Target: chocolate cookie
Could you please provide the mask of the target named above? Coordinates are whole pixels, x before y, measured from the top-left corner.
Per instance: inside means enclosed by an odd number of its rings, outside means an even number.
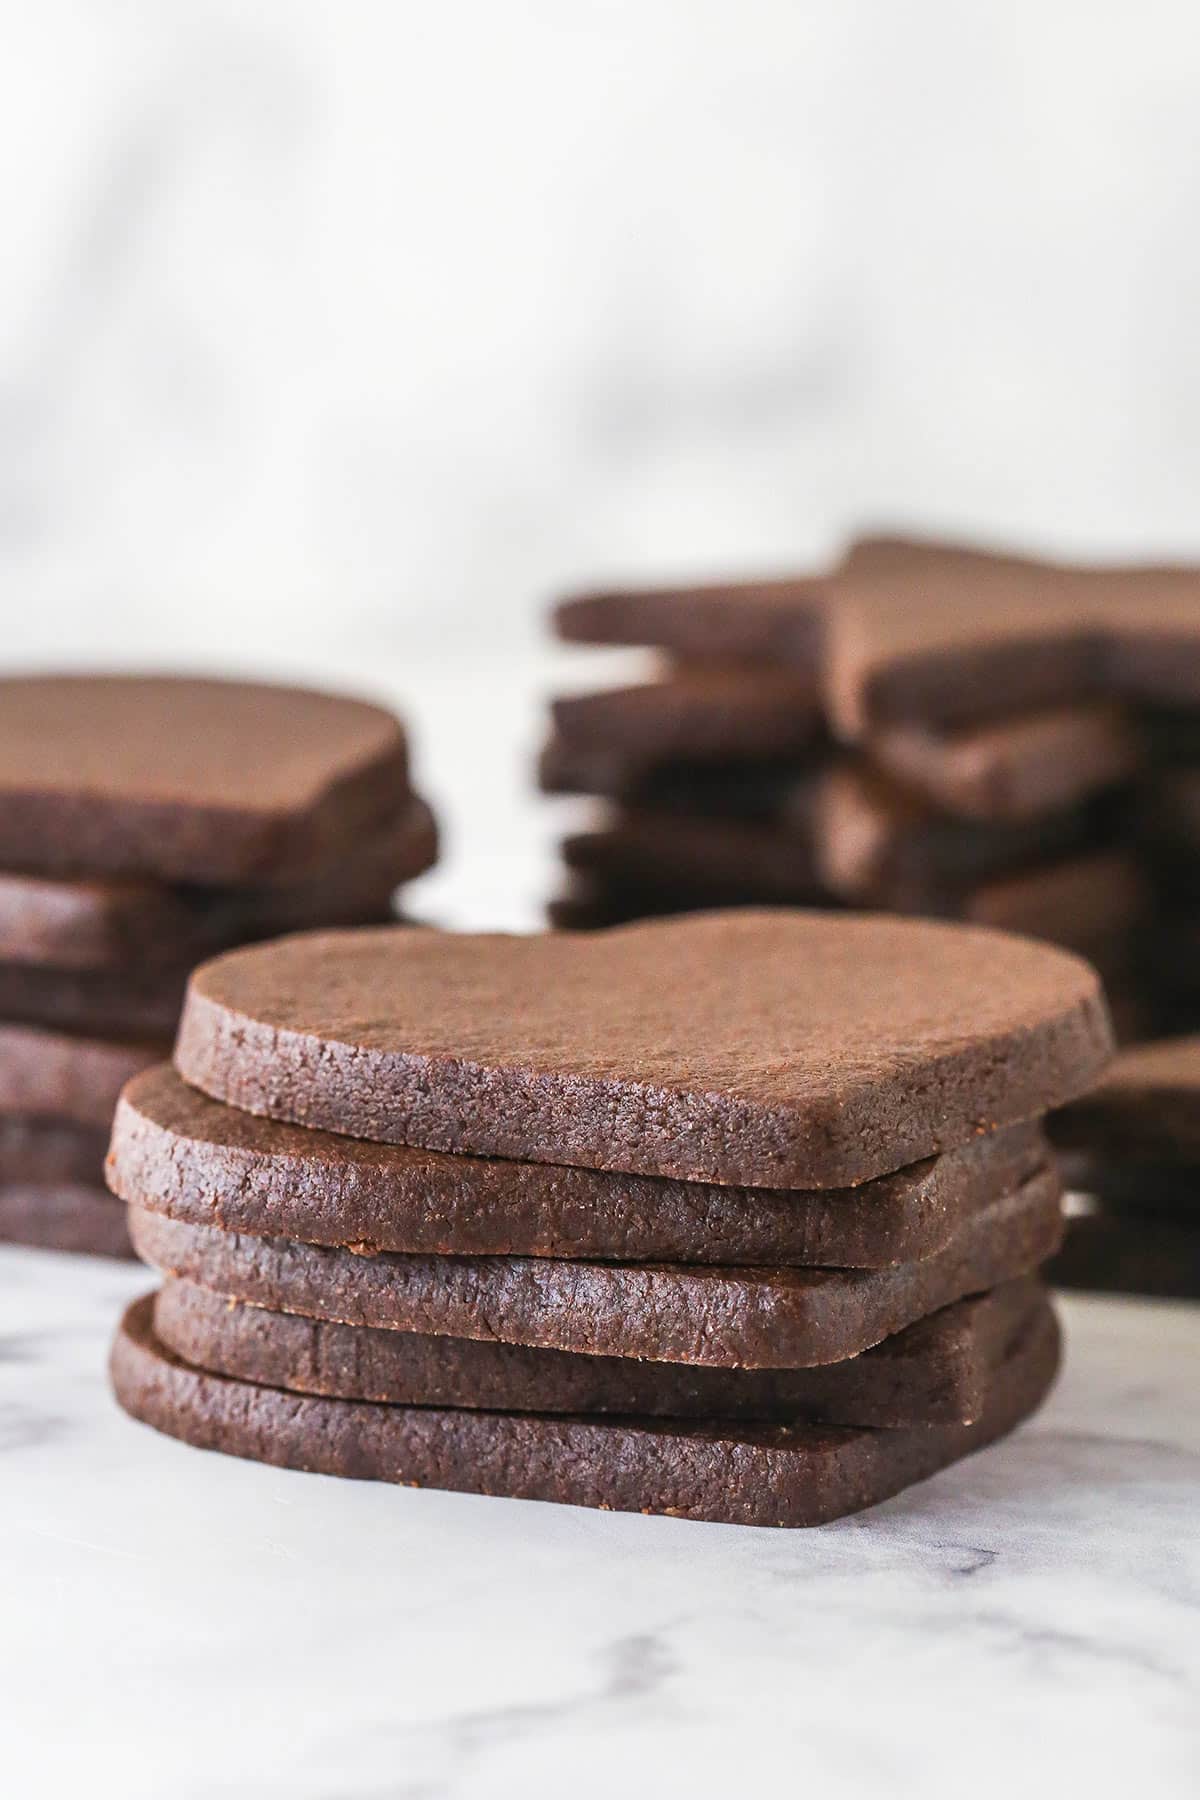
[[[1174,857],[1177,862],[1194,861],[1200,854],[1200,768],[1186,766],[1158,771],[1148,794],[1143,797],[1139,812],[1139,825],[1142,836],[1152,847]]]
[[[77,1124],[67,1119],[41,1116],[0,1116],[0,1186],[55,1187],[66,1184],[100,1185],[109,1138],[107,1128]]]
[[[761,665],[811,669],[818,664],[824,641],[826,611],[835,586],[833,573],[653,589],[615,589],[576,596],[559,604],[553,618],[559,636],[569,641],[596,644],[658,647],[697,661],[746,660]],[[949,543],[892,535],[871,535],[851,544],[836,574],[870,580],[933,569],[961,578],[978,568],[1018,571],[1030,566],[1025,559]]]
[[[132,1416],[188,1443],[273,1464],[352,1477],[746,1524],[814,1525],[873,1504],[1009,1431],[1036,1407],[1052,1384],[1060,1352],[1053,1314],[1043,1313],[995,1380],[983,1417],[974,1424],[925,1425],[892,1432],[840,1427],[706,1425],[393,1406],[291,1394],[197,1371],[168,1352],[153,1336],[149,1299],[128,1311],[113,1349],[111,1374],[118,1401]]]
[[[812,827],[820,876],[830,891],[857,904],[879,904],[891,910],[948,911],[962,891],[1022,867],[1091,850],[1104,835],[1104,815],[1086,807],[1022,822],[988,824],[950,818],[862,764],[847,764],[828,772],[816,787]]]
[[[45,967],[29,962],[0,962],[0,1018],[95,1038],[170,1040],[177,1025],[192,964],[133,964],[126,968],[77,969]]]
[[[1103,1165],[1142,1159],[1200,1167],[1200,1037],[1194,1036],[1138,1045],[1122,1050],[1106,1076],[1096,1086],[1055,1116],[1051,1124],[1056,1141],[1066,1148],[1086,1153],[1094,1163]]]
[[[1120,1043],[1153,1036],[1155,1012],[1141,979],[1142,938],[1154,915],[1153,892],[1136,860],[1116,850],[1068,857],[954,892],[896,895],[894,910],[920,916],[942,917],[1039,938],[1087,958],[1101,974]],[[635,880],[597,870],[591,874],[573,870],[565,891],[547,904],[547,922],[557,930],[596,930],[653,918],[675,917],[708,909],[712,903],[696,883],[690,886]],[[721,903],[739,904],[727,885]]]
[[[1114,697],[1167,705],[1200,699],[1200,576],[1190,569],[1069,569],[1051,565],[980,559],[968,569],[951,563],[904,569],[848,571],[834,583],[829,596],[826,644],[827,700],[839,734],[856,743],[896,724],[954,727],[1024,712]]]
[[[1127,1160],[1067,1149],[1056,1158],[1073,1202],[1085,1198],[1093,1211],[1145,1214],[1163,1218],[1182,1218],[1200,1225],[1200,1163],[1176,1162],[1138,1157]]]
[[[108,1130],[121,1088],[134,1074],[161,1060],[168,1047],[165,1043],[93,1039],[0,1021],[0,1115],[41,1115]]]
[[[1015,570],[1000,563],[979,562],[968,571],[954,566],[858,573],[841,582],[832,608],[827,639],[827,696],[839,733],[856,742],[885,728],[910,723],[951,729],[984,721],[1104,697],[1105,642],[1089,605],[1095,577],[1032,563]]]
[[[562,602],[553,613],[557,635],[571,642],[659,647],[696,661],[750,660],[806,670],[817,667],[823,638],[825,583],[822,579],[785,578],[769,580],[641,591],[619,590],[580,595]]]
[[[0,1241],[33,1247],[130,1259],[134,1254],[129,1240],[126,1209],[98,1184],[63,1182],[42,1184],[8,1183],[0,1186]]]
[[[538,766],[539,784],[546,793],[587,795],[624,802],[636,810],[692,814],[703,818],[734,819],[744,822],[775,821],[804,815],[805,797],[816,773],[828,759],[821,749],[803,757],[720,763],[678,759],[651,763],[627,755],[619,749],[580,748],[554,736],[543,747]]]
[[[827,1187],[857,1184],[1064,1102],[1092,1084],[1111,1054],[1110,1027],[1095,972],[1070,955],[1006,935],[901,919],[745,911],[577,936],[455,936],[401,929],[313,934],[225,954],[193,975],[175,1054],[180,1074],[203,1092],[251,1112],[380,1141],[756,1187]]]
[[[546,907],[546,922],[552,929],[570,931],[590,931],[657,918],[670,918],[711,910],[714,903],[712,897],[670,886],[631,882],[573,873],[565,892],[550,900]],[[722,895],[720,905],[738,905],[737,895]]]
[[[1016,1125],[852,1190],[819,1191],[747,1189],[375,1144],[255,1117],[198,1094],[165,1065],[132,1080],[118,1104],[107,1171],[112,1190],[132,1204],[188,1223],[315,1244],[418,1254],[493,1255],[738,1264],[882,1267],[929,1256],[945,1246],[963,1221],[1046,1166],[1046,1142],[1036,1125]]]
[[[984,883],[960,897],[961,916],[974,923],[1043,938],[1087,957],[1106,974],[1128,974],[1136,933],[1153,917],[1153,895],[1136,858],[1120,851],[1110,850],[1064,858]]]
[[[1154,766],[1159,768],[1200,763],[1200,714],[1194,706],[1176,707],[1152,706],[1138,709],[1134,713],[1139,734]]]
[[[816,790],[812,783],[797,788],[794,813],[778,825],[646,810],[623,809],[604,829],[570,835],[562,844],[563,860],[569,870],[597,876],[604,882],[687,890],[713,905],[735,900],[767,904],[819,904],[829,898],[819,873],[811,812]]]
[[[1048,1303],[1043,1285],[1029,1277],[944,1309],[847,1362],[809,1370],[728,1370],[574,1354],[502,1344],[324,1323],[237,1303],[186,1282],[168,1280],[154,1299],[154,1333],[167,1350],[194,1366],[259,1385],[352,1400],[503,1411],[626,1415],[787,1423],[809,1422],[893,1428],[921,1423],[968,1422],[981,1417],[997,1371]]]
[[[1060,1182],[1048,1171],[966,1220],[943,1250],[925,1260],[884,1270],[861,1271],[606,1263],[532,1258],[365,1255],[179,1223],[163,1215],[131,1208],[130,1229],[136,1249],[151,1266],[231,1298],[334,1322],[511,1343],[582,1353],[740,1368],[798,1368],[845,1360],[955,1300],[1031,1271],[1053,1253],[1061,1239]]]
[[[405,737],[397,720],[384,710],[346,698],[253,683],[131,676],[13,677],[0,681],[0,866],[45,874],[132,875],[186,882],[237,883],[308,873],[356,841],[362,829],[391,813],[408,790]]]
[[[1110,690],[1137,703],[1163,708],[1200,705],[1200,573],[1194,568],[1157,568],[1119,571],[1111,594],[1105,591],[1102,600],[1108,658],[1107,673]]]
[[[914,722],[877,733],[868,744],[869,755],[879,767],[938,808],[957,817],[992,823],[1012,823],[1059,812],[1136,775],[1144,760],[1141,737],[1125,712],[1111,704],[1097,703],[1022,715],[957,732],[939,731]]]
[[[553,722],[561,742],[576,750],[607,752],[616,747],[624,756],[647,765],[689,758],[699,763],[761,759],[793,755],[807,749],[821,732],[822,716],[815,678],[792,671],[730,667],[681,667],[651,683],[559,698],[551,703]]]
[[[909,533],[873,532],[851,541],[837,573],[842,576],[874,578],[902,574],[951,574],[960,580],[968,579],[978,571],[1011,573],[1034,572],[1045,567],[1044,561],[1029,554],[998,548],[994,545],[916,536]]]
[[[164,964],[178,970],[222,948],[307,927],[387,922],[395,887],[427,870],[436,857],[436,829],[427,805],[416,798],[407,801],[403,811],[348,849],[333,866],[303,880],[235,889],[185,887],[125,879],[75,881],[0,872],[0,963],[30,963],[52,969],[96,971]]]
[[[1046,1271],[1057,1287],[1107,1293],[1126,1293],[1158,1298],[1200,1299],[1200,1220],[1172,1218],[1149,1212],[1120,1212],[1105,1209],[1070,1218],[1063,1246]]]

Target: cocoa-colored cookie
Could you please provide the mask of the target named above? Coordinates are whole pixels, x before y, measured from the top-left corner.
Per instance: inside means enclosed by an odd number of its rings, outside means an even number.
[[[426,803],[411,797],[400,814],[373,829],[340,855],[335,865],[306,878],[285,883],[229,889],[173,886],[142,880],[71,880],[0,872],[0,963],[30,963],[49,968],[86,971],[166,965],[177,970],[224,947],[307,927],[387,922],[395,887],[427,870],[436,857],[436,827]]]
[[[1006,935],[906,919],[744,910],[584,935],[470,936],[398,929],[312,934],[225,954],[193,975],[175,1054],[180,1074],[203,1092],[254,1113],[373,1139],[434,1148],[751,1186],[828,1187],[857,1184],[1063,1102],[1091,1086],[1111,1054],[1110,1027],[1095,972],[1068,954]]]
[[[1142,939],[1153,918],[1153,896],[1145,875],[1134,859],[1114,850],[1067,858],[940,896],[910,896],[894,909],[922,916],[947,917],[1041,939],[1086,957],[1102,975],[1118,1042],[1134,1042],[1156,1034],[1157,1011],[1142,978]],[[645,919],[675,917],[706,910],[711,904],[699,890],[573,871],[565,891],[547,903],[547,923],[560,931],[597,930]],[[738,897],[725,893],[722,903],[735,906]]]
[[[1102,596],[1109,690],[1123,697],[1158,708],[1195,707],[1200,703],[1200,571],[1194,568],[1164,568],[1119,571],[1111,592]]]
[[[839,576],[875,578],[903,574],[934,572],[940,575],[950,573],[960,579],[968,578],[978,571],[1036,572],[1045,566],[1044,561],[1029,554],[999,548],[994,545],[892,532],[872,532],[852,540],[837,572]]]
[[[1159,770],[1140,801],[1138,823],[1142,837],[1155,848],[1193,862],[1200,854],[1200,768],[1185,766]]]
[[[1196,954],[1200,941],[1200,845],[1194,850],[1167,847],[1139,839],[1136,845],[1147,873],[1152,880],[1163,907],[1162,931],[1156,941],[1158,952],[1156,960],[1168,985],[1179,978],[1194,988],[1200,975],[1200,958]]]
[[[995,825],[1015,823],[1062,812],[1136,774],[1145,762],[1144,732],[1128,713],[1105,702],[1020,715],[951,732],[914,722],[877,732],[865,747],[872,763],[919,799],[953,817]],[[709,764],[681,759],[652,762],[632,756],[617,740],[583,747],[554,734],[544,747],[539,764],[539,784],[550,793],[580,793],[649,806],[747,818],[775,818],[785,811],[798,781],[811,774],[815,758],[830,759],[829,748],[812,752],[807,762],[797,758]],[[1184,789],[1193,771],[1178,771]],[[1190,840],[1200,843],[1200,824]]]
[[[958,919],[1034,935],[1089,955],[1149,916],[1151,901],[1146,881],[1134,857],[1087,846],[1106,830],[1102,817],[1081,810],[1020,824],[990,825],[951,818],[858,767],[845,766],[792,782],[789,805],[773,822],[626,806],[603,827],[571,835],[561,845],[565,866],[588,885],[566,897],[583,905],[554,905],[554,924],[584,929],[696,910],[716,904],[828,904],[831,895],[897,912]]]
[[[0,1115],[41,1115],[108,1130],[121,1087],[134,1075],[160,1060],[170,1047],[164,1042],[119,1041],[82,1037],[29,1026],[0,1022]]]
[[[546,906],[546,922],[552,929],[568,931],[591,931],[653,918],[671,918],[712,909],[713,901],[708,897],[679,888],[613,880],[573,873],[565,892],[551,899]],[[737,905],[737,896],[722,896],[721,904]]]
[[[552,703],[553,724],[561,741],[575,750],[609,752],[616,747],[623,756],[650,764],[689,758],[699,763],[752,760],[793,755],[808,749],[821,731],[822,717],[815,677],[794,671],[729,667],[682,667],[655,682],[559,698]]]
[[[23,1246],[131,1259],[134,1253],[129,1238],[126,1209],[97,1183],[68,1182],[40,1184],[15,1182],[0,1185],[0,1241]]]
[[[109,1136],[107,1128],[77,1124],[68,1119],[33,1115],[27,1117],[0,1115],[0,1186],[50,1187],[80,1183],[94,1187],[101,1185]]]
[[[1145,1214],[1165,1218],[1189,1219],[1200,1225],[1200,1163],[1161,1161],[1146,1158],[1118,1159],[1098,1153],[1064,1150],[1057,1159],[1073,1203],[1085,1197],[1092,1211]]]
[[[878,904],[890,910],[951,911],[954,896],[980,883],[1043,862],[1090,850],[1103,838],[1106,824],[1102,810],[1079,808],[1037,819],[1006,823],[981,823],[947,816],[863,764],[848,763],[824,774],[815,791],[812,826],[819,876],[831,892],[857,904]]]
[[[812,818],[816,789],[812,783],[797,787],[792,815],[774,824],[625,808],[603,829],[573,834],[562,843],[562,855],[567,869],[600,877],[604,882],[688,892],[707,903],[818,904],[828,900],[828,890],[819,876]]]
[[[1153,895],[1136,858],[1120,851],[1110,850],[1066,857],[986,882],[960,896],[960,915],[972,922],[1043,938],[1088,957],[1107,974],[1127,974],[1136,933],[1153,917]]]
[[[554,735],[544,746],[538,765],[539,784],[547,794],[583,794],[626,803],[636,809],[751,821],[784,819],[802,809],[815,772],[828,760],[828,752],[819,748],[806,757],[707,764],[679,759],[651,763],[629,756],[619,749],[582,749]]]
[[[1028,820],[1061,811],[1136,775],[1143,762],[1142,740],[1128,714],[1111,704],[1098,703],[1025,714],[956,732],[939,731],[914,722],[880,731],[867,746],[874,763],[932,804],[957,817],[993,823]]]
[[[596,593],[563,603],[554,616],[559,635],[575,641],[657,645],[686,657],[746,659],[768,665],[823,666],[828,702],[840,734],[857,743],[877,729],[901,723],[949,727],[1111,697],[1164,706],[1193,705],[1200,699],[1200,577],[1192,568],[1074,568],[955,545],[871,538],[854,546],[839,568],[822,577],[658,591]]]
[[[1200,912],[1193,897],[1180,895],[1188,910],[1181,916],[1169,911],[1155,921],[1153,931],[1148,933],[1144,948],[1143,965],[1148,979],[1153,981],[1160,996],[1163,1025],[1162,1030],[1142,1036],[1164,1038],[1178,1034],[1195,1034],[1200,1026]]]
[[[981,1417],[996,1373],[1047,1302],[1042,1283],[1028,1277],[944,1309],[847,1362],[806,1370],[731,1370],[573,1354],[501,1344],[318,1322],[233,1301],[186,1282],[168,1280],[155,1298],[154,1335],[175,1355],[197,1367],[266,1386],[353,1400],[505,1411],[628,1415],[788,1423],[808,1422],[893,1428],[920,1423],[967,1422]]]
[[[1135,961],[1133,968],[1112,976],[1105,975],[1105,990],[1118,1047],[1122,1047],[1157,1038],[1165,1031],[1175,1029],[1175,1004],[1142,976]]]
[[[341,697],[252,683],[134,676],[7,677],[0,684],[0,866],[48,874],[131,875],[185,882],[241,883],[307,873],[354,843],[362,829],[393,812],[408,789],[405,737],[396,718],[379,708]]]
[[[89,968],[51,967],[24,961],[0,962],[0,1018],[87,1036],[170,1040],[174,1036],[195,959],[190,955],[182,962],[135,961],[127,965]],[[367,922],[386,927],[407,926],[410,922],[396,914],[390,902],[382,901],[377,915]]]
[[[1058,1285],[1101,1291],[1188,1298],[1200,1298],[1200,1036],[1135,1045],[1120,1054],[1109,1075],[1092,1092],[1054,1117],[1053,1130],[1071,1165],[1073,1182],[1095,1197],[1085,1211],[1071,1218],[1067,1240],[1053,1267]]]
[[[827,699],[838,733],[856,743],[898,723],[948,727],[1110,697],[1164,704],[1194,702],[1200,697],[1200,574],[1191,569],[1078,569],[981,559],[968,568],[952,563],[878,571],[861,569],[844,572],[829,591],[826,645]]]
[[[594,931],[650,919],[679,917],[712,910],[714,905],[736,906],[740,903],[737,895],[723,894],[715,900],[711,896],[670,887],[607,879],[573,873],[564,892],[552,898],[546,905],[546,923],[551,929],[569,931]]]
[[[86,1036],[169,1040],[176,1029],[192,964],[133,964],[126,968],[79,969],[44,967],[27,961],[0,962],[0,1018]]]
[[[1057,1287],[1107,1293],[1124,1293],[1163,1298],[1200,1299],[1200,1218],[1174,1218],[1150,1212],[1120,1212],[1103,1209],[1070,1219],[1062,1248],[1047,1268],[1047,1276]]]
[[[1040,709],[1081,703],[1104,695],[1104,641],[1088,605],[1096,577],[1035,564],[1013,568],[981,560],[968,569],[952,566],[855,572],[841,581],[831,609],[826,645],[828,699],[839,733],[855,742],[884,728],[905,723],[952,728]]]
[[[557,635],[572,642],[660,647],[686,658],[702,661],[747,660],[812,671],[817,666],[822,642],[825,584],[821,579],[787,578],[758,581],[639,591],[619,590],[581,595],[562,602],[553,613]]]
[[[1048,1171],[964,1221],[945,1249],[922,1261],[873,1271],[751,1268],[587,1262],[533,1258],[364,1255],[178,1223],[163,1215],[130,1208],[130,1231],[139,1254],[153,1267],[235,1299],[339,1323],[506,1342],[580,1353],[741,1368],[794,1368],[842,1361],[969,1293],[981,1292],[1034,1269],[1055,1251],[1061,1238],[1060,1182]]]
[[[832,573],[652,589],[616,589],[580,595],[562,602],[553,613],[557,635],[570,641],[597,644],[658,647],[695,661],[747,660],[757,665],[812,669],[819,660],[824,640],[825,615],[834,587]],[[870,580],[933,569],[960,577],[980,567],[1019,571],[1029,566],[1026,560],[966,546],[889,534],[868,536],[853,543],[840,562],[839,575]]]
[[[296,1395],[199,1371],[170,1354],[154,1337],[149,1299],[128,1310],[114,1345],[110,1370],[118,1402],[132,1416],[188,1443],[281,1466],[406,1484],[746,1524],[809,1526],[870,1506],[1014,1428],[1046,1395],[1056,1372],[1060,1346],[1052,1312],[1041,1313],[994,1382],[983,1417],[973,1424],[924,1425],[892,1432],[828,1426],[711,1425],[398,1406]]]
[[[1054,1140],[1067,1148],[1086,1153],[1096,1165],[1145,1159],[1200,1167],[1200,1035],[1132,1046],[1121,1051],[1105,1077],[1092,1089],[1052,1118]]]
[[[1158,706],[1138,709],[1135,715],[1139,733],[1153,766],[1159,768],[1172,765],[1194,765],[1200,763],[1200,712],[1193,706],[1176,707]]]
[[[1046,1140],[1034,1124],[1013,1126],[854,1189],[815,1191],[740,1188],[375,1144],[255,1117],[202,1096],[164,1064],[129,1083],[118,1106],[107,1170],[111,1189],[130,1203],[190,1223],[308,1243],[420,1254],[495,1255],[725,1264],[884,1267],[929,1256],[945,1246],[962,1222],[1046,1166]]]

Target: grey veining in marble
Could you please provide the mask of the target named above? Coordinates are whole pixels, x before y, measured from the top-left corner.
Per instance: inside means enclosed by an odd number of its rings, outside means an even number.
[[[0,1681],[5,1767],[21,1772],[14,1793],[192,1800],[227,1794],[317,1800],[460,1800],[471,1797],[685,1793],[706,1797],[756,1787],[854,1795],[944,1796],[1050,1790],[1190,1796],[1200,1762],[1200,1424],[1195,1405],[1200,1309],[1084,1298],[1066,1302],[1070,1363],[1051,1405],[1013,1439],[866,1515],[808,1534],[742,1530],[329,1481],[196,1453],[124,1420],[104,1390],[104,1348],[121,1302],[147,1285],[142,1271],[12,1250],[0,1253],[0,1537],[4,1559]]]

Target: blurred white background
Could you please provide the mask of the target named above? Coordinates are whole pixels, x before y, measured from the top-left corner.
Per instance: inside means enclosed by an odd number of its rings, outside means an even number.
[[[201,662],[376,683],[432,716],[432,733],[475,738],[493,659],[536,644],[545,601],[559,587],[610,575],[789,567],[822,555],[855,522],[911,522],[1093,551],[1200,553],[1200,360],[1200,14],[1188,0],[507,0],[6,0],[0,82],[0,555],[7,661]],[[537,732],[517,674],[502,758]],[[464,672],[450,720],[443,673]]]

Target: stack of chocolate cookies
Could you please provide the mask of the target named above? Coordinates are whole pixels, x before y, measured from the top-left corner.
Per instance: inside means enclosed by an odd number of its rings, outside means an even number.
[[[1066,1242],[1052,1266],[1055,1283],[1065,1287],[1195,1299],[1200,1298],[1200,1037],[1186,1037],[1143,1044],[1123,1051],[1099,1086],[1056,1116],[1052,1124],[1072,1186]]]
[[[721,901],[819,903],[952,918],[1024,932],[1080,951],[1100,966],[1129,1035],[1152,1025],[1156,984],[1147,968],[1147,931],[1175,890],[1164,856],[1200,871],[1200,809],[1193,765],[1163,771],[1163,756],[1200,743],[1190,708],[1200,707],[1200,577],[1190,570],[1072,570],[1015,558],[880,539],[863,541],[827,578],[708,589],[590,595],[564,603],[555,614],[559,635],[576,642],[654,646],[672,659],[657,679],[632,688],[559,700],[540,772],[546,791],[594,795],[610,803],[609,817],[563,844],[572,885],[550,913],[555,924],[589,926]]]
[[[219,956],[192,976],[173,1064],[137,1076],[119,1104],[108,1171],[113,1191],[130,1205],[133,1242],[165,1282],[126,1316],[112,1354],[116,1395],[133,1416],[188,1442],[294,1468],[469,1491],[748,1523],[801,1526],[866,1507],[1012,1429],[1047,1393],[1058,1359],[1057,1327],[1037,1272],[1061,1240],[1060,1180],[1039,1124],[1043,1112],[1088,1088],[1109,1059],[1110,1025],[1095,973],[1073,956],[1003,934],[922,922],[750,910],[583,935],[461,937],[397,929],[307,934]]]
[[[103,1163],[116,1096],[130,1075],[168,1055],[190,968],[217,949],[297,927],[388,920],[396,885],[428,868],[437,850],[432,816],[409,785],[404,730],[390,713],[357,701],[282,687],[191,679],[59,676],[0,680],[0,1239],[67,1249],[129,1254],[125,1217],[104,1186]]]
[[[1048,938],[1086,955],[1101,971],[1124,1037],[1142,1037],[1154,1029],[1167,997],[1156,980],[1151,946],[1166,901],[1146,846],[1143,816],[1163,776],[1159,751],[1163,720],[1200,703],[1200,574],[1186,569],[1086,569],[902,545],[877,562],[869,545],[862,566],[852,564],[829,585],[823,684],[833,732],[846,751],[824,821],[822,865],[839,895],[850,903],[944,912]]]
[[[815,827],[818,804],[832,756],[821,685],[823,618],[820,585],[784,582],[746,588],[584,597],[561,606],[555,618],[562,636],[578,642],[651,646],[670,658],[658,678],[639,685],[561,698],[552,704],[553,732],[542,753],[539,774],[545,792],[594,795],[609,803],[611,813],[601,828],[572,834],[562,846],[572,885],[550,908],[552,924],[585,928],[727,904],[828,904],[832,896],[819,868]]]
[[[1200,1028],[1200,706],[1175,706],[1143,714],[1140,722],[1148,748],[1148,775],[1141,791],[1136,816],[1140,847],[1158,899],[1158,926],[1151,937],[1147,960],[1158,989],[1169,1003],[1158,1010],[1163,1030]],[[1180,650],[1180,667],[1186,672],[1191,658]]]

